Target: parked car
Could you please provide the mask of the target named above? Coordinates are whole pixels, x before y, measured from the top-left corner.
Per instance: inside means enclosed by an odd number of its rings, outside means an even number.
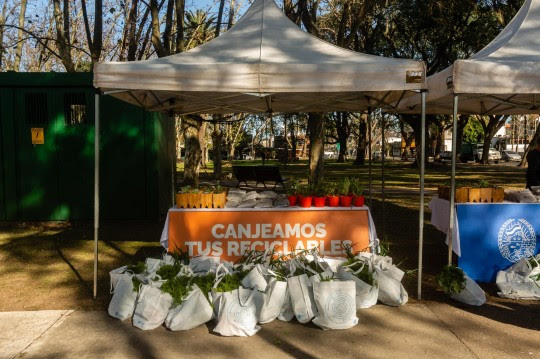
[[[498,151],[494,148],[489,148],[488,162],[492,162],[492,161],[496,164],[498,164],[500,159],[501,159],[501,155],[499,151]],[[474,154],[474,157],[477,162],[480,162],[483,156],[483,149],[484,148],[481,147],[477,148]]]
[[[437,162],[450,161],[452,160],[452,152],[450,151],[442,151],[441,153],[437,155],[435,159]]]
[[[520,156],[517,152],[506,150],[507,151],[502,151],[501,155],[501,159],[507,162],[510,161],[521,161],[522,159],[521,154]]]

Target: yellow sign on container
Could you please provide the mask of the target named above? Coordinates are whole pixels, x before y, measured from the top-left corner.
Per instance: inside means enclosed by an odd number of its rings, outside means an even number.
[[[32,142],[32,144],[44,144],[44,129],[42,128],[31,128]]]

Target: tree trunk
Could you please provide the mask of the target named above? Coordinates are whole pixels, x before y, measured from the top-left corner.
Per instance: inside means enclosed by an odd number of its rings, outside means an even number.
[[[223,14],[225,2],[225,0],[220,0],[220,2],[218,14],[216,27],[215,32],[215,36],[216,38],[219,37],[221,30]]]
[[[347,142],[349,131],[349,123],[348,118],[350,114],[343,112],[338,113],[337,126],[336,128],[337,132],[338,142],[340,145],[339,153],[337,163],[343,163],[346,161],[347,149]]]
[[[325,137],[324,128],[325,118],[323,113],[308,113],[308,129],[310,142],[309,149],[309,183],[316,185],[322,182],[324,166],[324,149]]]
[[[184,178],[183,185],[198,186],[199,184],[199,174],[201,159],[201,144],[199,138],[199,131],[201,127],[201,122],[191,117],[187,116],[182,119],[182,127],[184,135],[185,151],[184,174]]]
[[[464,130],[468,123],[470,117],[467,115],[460,115],[458,119],[457,139],[456,140],[456,149],[452,149],[456,151],[456,156],[458,162],[461,154],[463,141]]]
[[[235,3],[235,2],[236,1],[232,0],[230,2],[230,7],[229,11],[228,20],[227,29],[230,29],[234,24]]]
[[[494,136],[498,131],[505,123],[507,116],[490,116],[487,125],[483,118],[478,118],[483,127],[485,136],[484,137],[482,158],[481,161],[482,164],[489,164],[489,149],[491,146],[491,141]]]
[[[437,138],[435,148],[435,155],[440,153],[446,149],[444,147],[445,143],[445,133],[443,124],[439,121],[436,125],[438,130],[437,134]]]
[[[527,155],[530,151],[531,150],[540,144],[540,126],[538,126],[534,135],[526,150],[525,151],[521,161],[518,167],[523,167],[521,168],[527,167]]]
[[[213,151],[214,176],[217,181],[221,180],[223,175],[222,167],[221,148],[222,136],[221,125],[217,121],[218,116],[214,114],[214,123],[212,135]]]
[[[24,43],[23,38],[24,34],[23,29],[25,26],[25,19],[27,0],[21,0],[20,6],[19,19],[19,28],[17,37],[18,41],[15,54],[15,58],[13,68],[13,70],[17,72],[20,71],[20,65],[22,53],[23,45]]]
[[[64,30],[69,29],[69,6],[65,7],[63,12],[60,5],[60,0],[53,0],[54,14],[55,24],[57,37],[56,42],[61,61],[65,68],[67,72],[75,72],[75,66],[71,55],[71,51],[69,39],[69,34]],[[64,2],[64,6],[68,5],[68,2]],[[65,23],[67,19],[67,25]]]
[[[7,3],[7,1],[4,1],[1,12],[0,13],[0,68],[1,70],[4,56],[4,35],[5,27],[4,27],[6,19]]]
[[[207,122],[202,122],[199,128],[198,132],[198,136],[201,149],[201,164],[203,168],[206,168],[206,165],[208,158],[206,139],[206,134]]]
[[[297,146],[297,141],[295,127],[293,118],[291,116],[291,119],[289,127],[290,136],[291,144],[291,158],[294,159],[298,156],[296,156]]]
[[[155,50],[158,57],[162,57],[167,56],[167,52],[164,46],[161,41],[161,35],[159,13],[158,0],[150,0],[151,22],[152,33],[151,40]]]
[[[366,156],[366,150],[368,146],[367,135],[367,123],[364,119],[364,116],[362,115],[359,120],[359,131],[358,135],[357,154],[354,164],[357,165],[364,165]]]

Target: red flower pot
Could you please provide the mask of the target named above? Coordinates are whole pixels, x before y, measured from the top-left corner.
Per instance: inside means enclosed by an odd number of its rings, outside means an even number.
[[[337,196],[328,196],[328,203],[329,207],[339,207],[339,197]]]
[[[364,206],[365,198],[364,196],[354,196],[353,199],[353,206],[357,207],[361,207]]]
[[[291,195],[287,197],[289,202],[289,204],[292,208],[292,206],[296,206],[297,204],[298,198],[299,197],[295,195]]]
[[[312,201],[313,197],[307,196],[309,197],[299,196],[298,201],[300,206],[304,208],[308,208],[312,206]]]
[[[313,200],[313,205],[316,207],[325,207],[326,197],[314,197]]]
[[[352,203],[352,196],[340,196],[339,198],[340,206],[343,207],[351,207]]]

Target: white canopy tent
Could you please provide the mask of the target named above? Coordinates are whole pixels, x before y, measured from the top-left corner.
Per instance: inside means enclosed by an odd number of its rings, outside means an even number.
[[[540,113],[540,107],[536,104],[540,97],[540,37],[538,31],[540,27],[540,0],[526,0],[521,9],[503,31],[488,45],[469,59],[456,61],[453,65],[442,71],[427,78],[428,91],[426,112],[436,114],[453,114],[453,147],[451,181],[449,238],[453,238],[455,209],[454,202],[456,165],[457,113],[466,114],[493,115],[534,114]],[[406,113],[421,113],[421,100],[417,95],[402,99],[397,106],[397,112]],[[452,241],[449,240],[448,262],[452,261]]]
[[[422,92],[425,100],[425,64],[419,61],[403,59],[393,59],[353,52],[325,42],[303,31],[284,15],[273,0],[256,0],[241,19],[228,31],[221,36],[203,45],[188,51],[166,57],[143,61],[99,63],[94,66],[94,86],[102,93],[111,95],[151,111],[163,111],[183,115],[198,113],[212,114],[286,112],[324,112],[337,111],[360,112],[372,107],[391,107],[390,103],[403,99],[413,92]],[[99,95],[96,95],[95,190],[94,236],[95,240],[94,293],[96,297],[97,269],[97,250],[99,222]],[[423,204],[419,213],[423,225]],[[424,239],[420,232],[420,243]]]

